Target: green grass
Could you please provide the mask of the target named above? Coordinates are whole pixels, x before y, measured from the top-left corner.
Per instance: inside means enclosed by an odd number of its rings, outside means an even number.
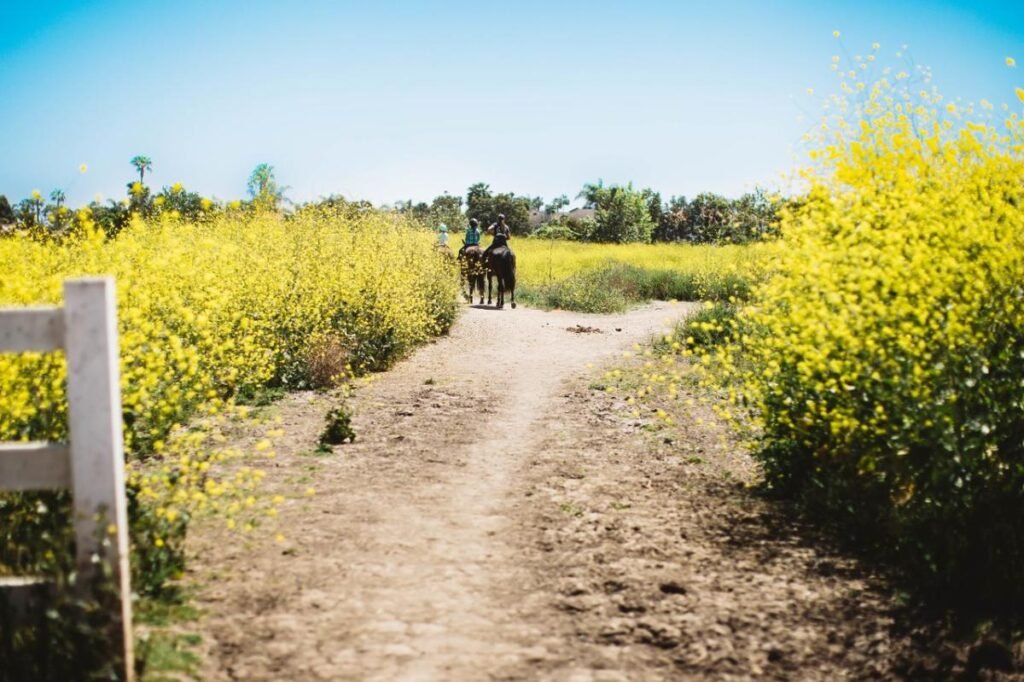
[[[137,649],[137,658],[141,672],[139,679],[143,682],[180,682],[182,674],[194,680],[200,680],[198,669],[201,661],[198,655],[194,650],[202,641],[199,635],[192,633],[175,633],[163,631],[153,631],[148,638],[139,642]]]
[[[542,285],[524,284],[517,292],[517,297],[525,303],[547,309],[555,308],[593,313],[612,313],[624,311],[633,305],[652,300],[705,300],[718,301],[741,300],[748,297],[752,283],[750,277],[734,271],[725,271],[720,273],[692,272],[669,269],[652,269],[624,263],[610,262],[596,269],[581,271],[562,280]]]
[[[133,615],[134,621],[139,624],[157,627],[165,627],[177,623],[194,622],[201,616],[201,612],[190,604],[184,596],[180,595],[171,600],[141,599],[135,605]]]
[[[246,387],[235,396],[236,403],[240,405],[260,408],[269,406],[287,396],[287,390],[282,387]]]
[[[146,637],[136,639],[136,670],[140,672],[138,678],[143,682],[180,682],[183,675],[194,680],[199,680],[198,667],[202,661],[195,649],[202,641],[200,636],[194,633],[180,631],[183,625],[197,621],[202,615],[201,611],[190,604],[188,594],[174,590],[161,599],[141,599],[134,605],[133,618],[136,625],[146,626]]]

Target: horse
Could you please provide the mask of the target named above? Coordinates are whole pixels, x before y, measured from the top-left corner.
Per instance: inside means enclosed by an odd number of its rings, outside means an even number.
[[[446,259],[450,261],[454,258],[452,251],[447,244],[435,244],[434,248],[435,252]]]
[[[507,240],[503,235],[497,235],[487,256],[488,278],[488,304],[491,304],[492,299],[491,295],[494,277],[498,279],[497,308],[503,309],[506,289],[511,297],[511,308],[515,309],[516,258],[514,252],[508,247]]]
[[[484,280],[486,269],[483,257],[483,252],[478,245],[469,245],[460,250],[458,257],[462,281],[468,285],[468,290],[465,294],[467,302],[472,303],[474,288],[479,292],[481,305],[484,300]]]

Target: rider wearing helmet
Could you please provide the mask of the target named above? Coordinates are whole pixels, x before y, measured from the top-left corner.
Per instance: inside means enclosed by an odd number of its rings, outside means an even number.
[[[507,241],[510,236],[510,228],[506,223],[505,214],[499,214],[495,223],[488,227],[487,233],[493,235],[494,239],[490,245],[485,249],[484,253],[485,263],[492,249],[498,246],[507,246]]]
[[[482,233],[479,227],[479,221],[475,218],[470,219],[470,220],[463,239],[463,245],[460,250],[460,253],[464,252],[467,247],[474,246],[479,246],[482,234]]]

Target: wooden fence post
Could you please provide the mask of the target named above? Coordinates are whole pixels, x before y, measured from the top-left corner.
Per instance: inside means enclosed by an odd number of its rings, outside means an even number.
[[[118,339],[114,280],[108,277],[91,277],[65,281],[64,323],[69,417],[71,485],[76,543],[76,555],[80,584],[85,587],[102,578],[100,560],[109,562],[120,608],[112,614],[113,644],[122,657],[119,672],[123,680],[131,680],[133,655],[127,509],[126,504]]]

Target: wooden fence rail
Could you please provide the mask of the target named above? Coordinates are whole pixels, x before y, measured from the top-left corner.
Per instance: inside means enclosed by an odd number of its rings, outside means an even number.
[[[39,352],[63,350],[67,359],[68,443],[20,442],[0,444],[0,491],[19,491],[67,489],[71,491],[78,577],[76,584],[85,588],[97,584],[104,560],[111,567],[118,600],[117,608],[111,615],[112,641],[119,656],[119,673],[122,680],[132,680],[133,661],[128,553],[128,524],[126,504],[117,325],[114,280],[108,276],[66,280],[64,287],[65,306],[0,310],[0,352]],[[16,590],[27,581],[8,580],[8,589]]]

